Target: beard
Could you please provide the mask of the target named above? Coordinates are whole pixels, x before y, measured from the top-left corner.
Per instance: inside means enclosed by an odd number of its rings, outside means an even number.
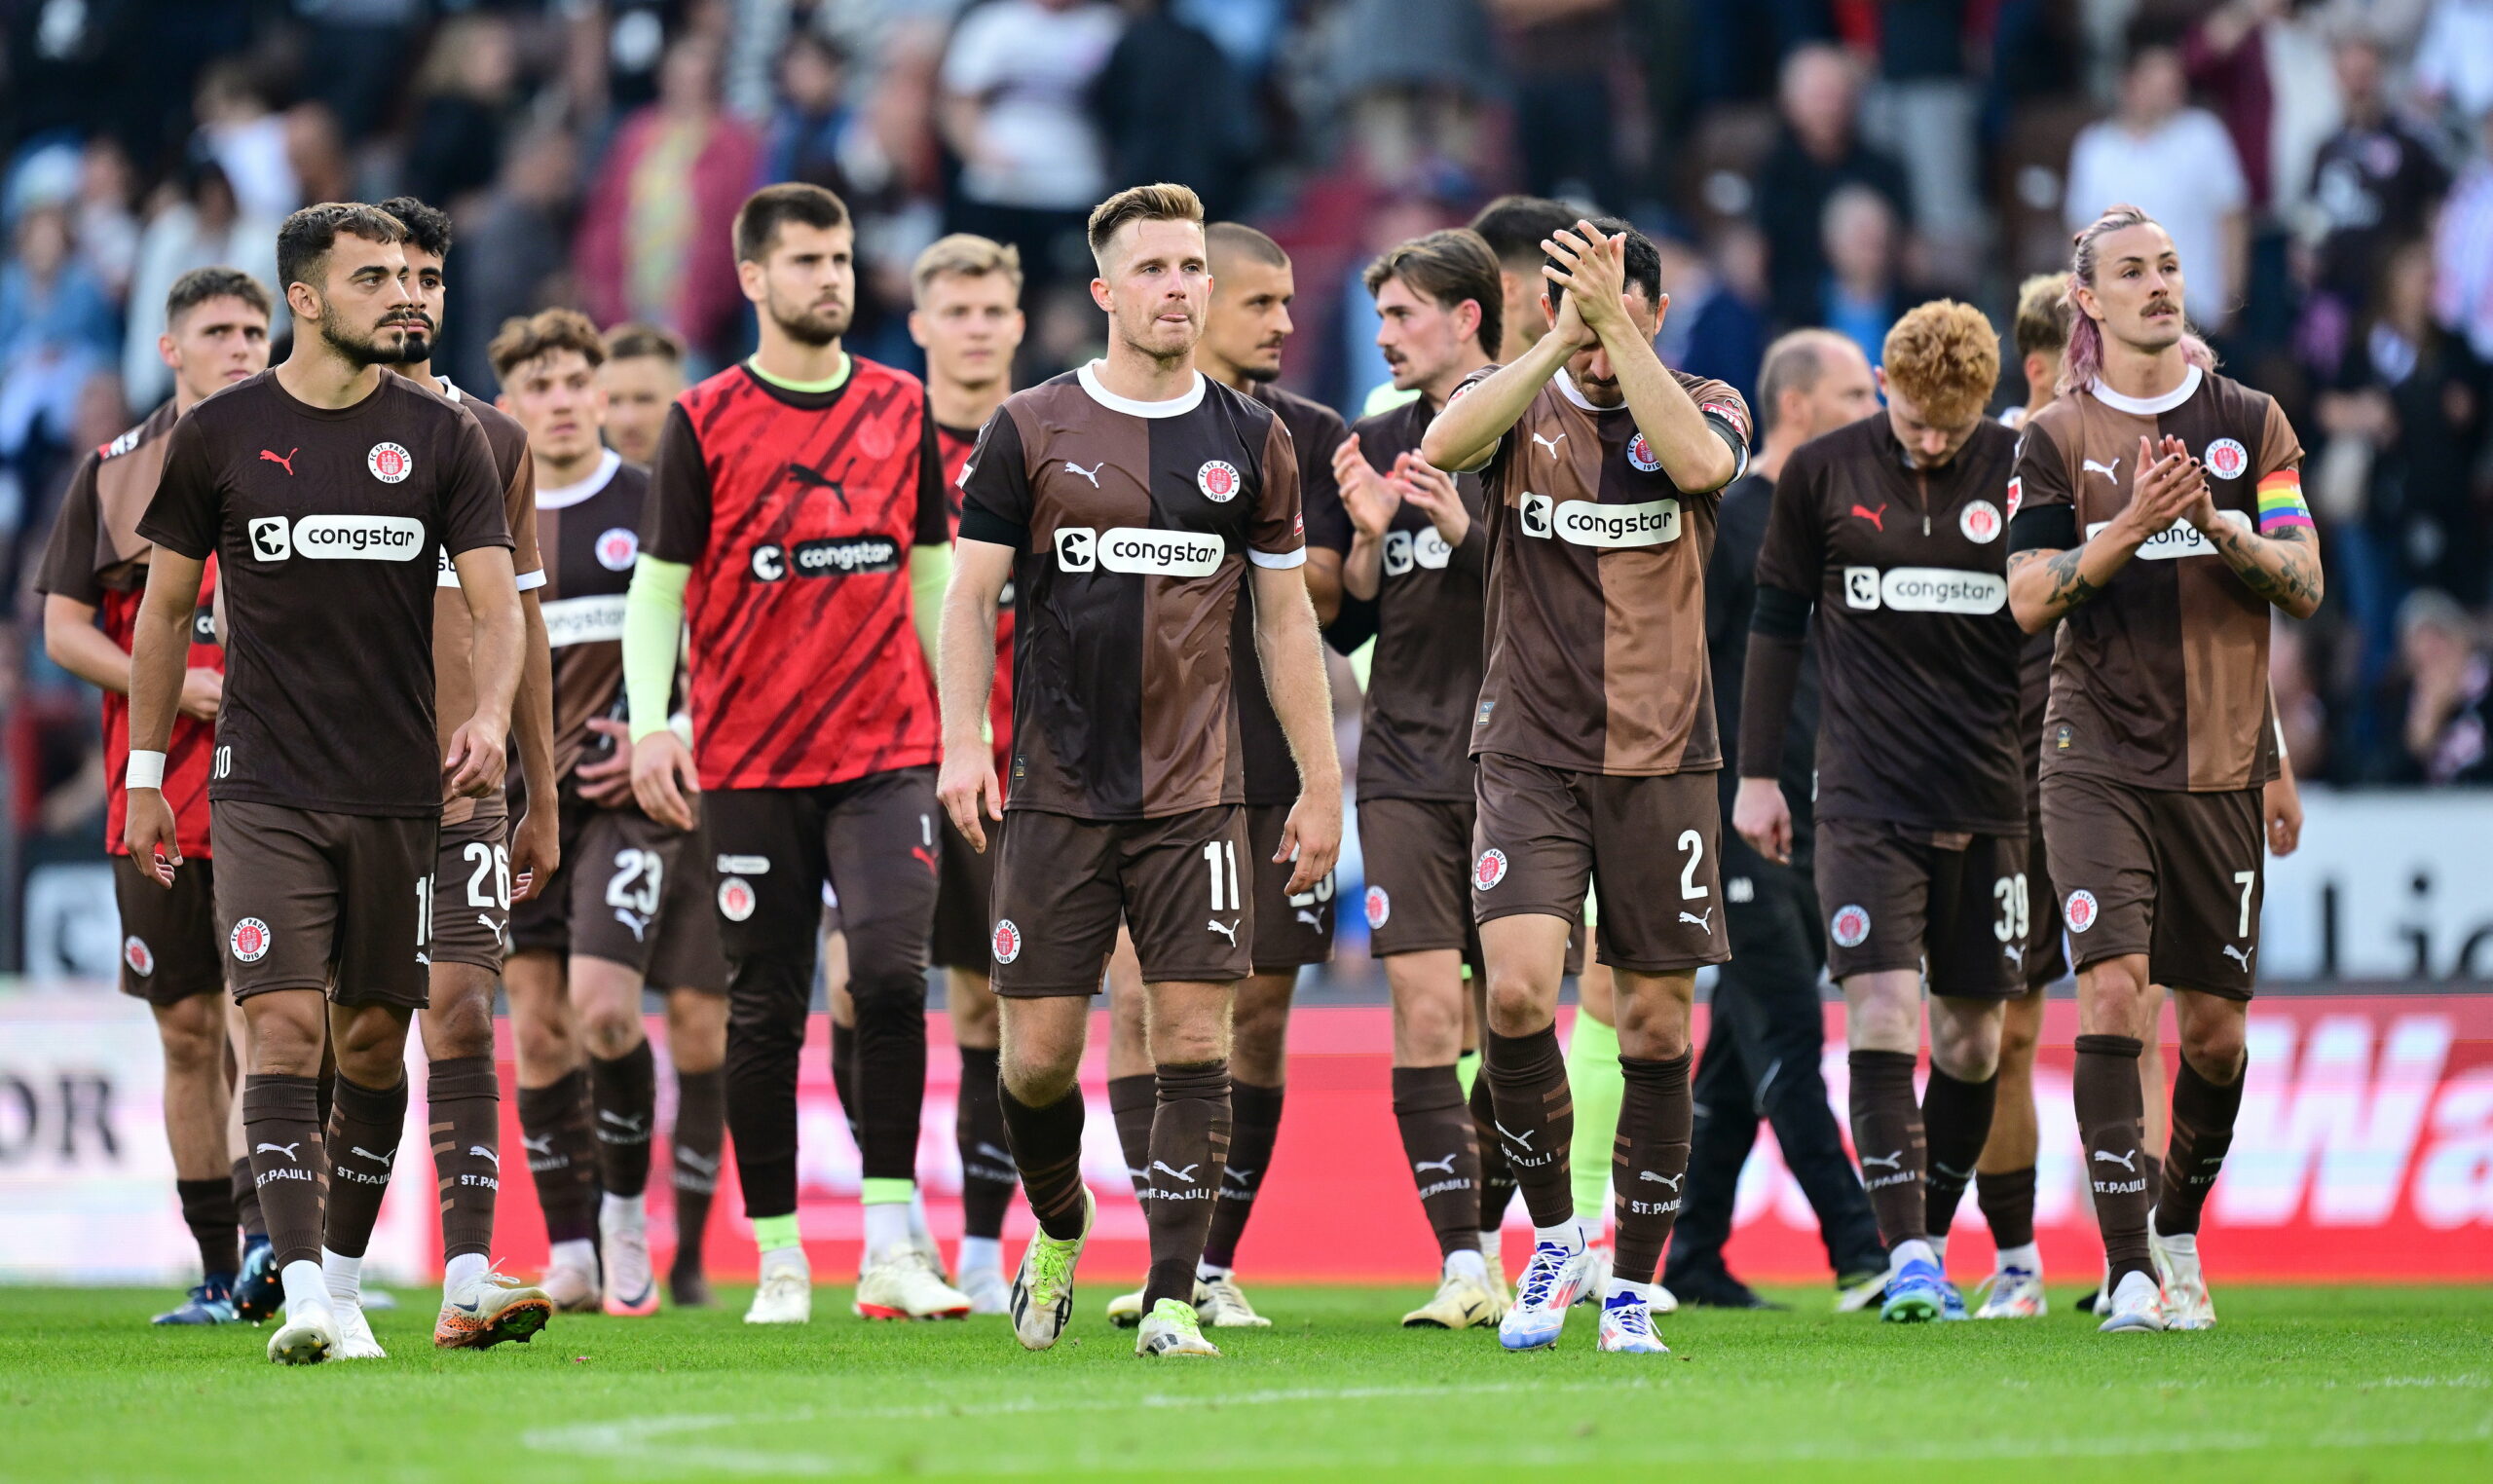
[[[324,318],[319,329],[322,341],[345,360],[359,369],[367,366],[399,364],[428,358],[429,341],[426,340],[427,354],[412,354],[408,349],[417,339],[404,321],[386,321],[360,338]],[[391,344],[385,337],[391,330],[402,331],[399,344]]]
[[[419,315],[391,321],[403,332],[403,345],[397,360],[403,364],[419,364],[430,361],[438,326],[428,316]]]
[[[841,337],[849,327],[852,315],[844,304],[791,313],[774,299],[767,307],[773,323],[793,340],[813,350],[827,347]]]

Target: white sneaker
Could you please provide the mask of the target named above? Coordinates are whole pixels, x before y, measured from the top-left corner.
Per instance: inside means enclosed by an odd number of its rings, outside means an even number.
[[[267,1354],[272,1362],[293,1365],[316,1364],[331,1357],[340,1342],[338,1323],[334,1310],[327,1305],[309,1303],[287,1305],[285,1318],[267,1344]]]
[[[1214,1279],[1198,1279],[1193,1304],[1201,1319],[1215,1328],[1270,1327],[1271,1321],[1253,1309],[1231,1274],[1225,1273]]]
[[[1651,1309],[1648,1301],[1623,1286],[1602,1302],[1597,1334],[1597,1345],[1601,1352],[1651,1354],[1668,1354],[1668,1349],[1653,1328]]]
[[[1587,1241],[1584,1253],[1585,1265],[1583,1287],[1575,1303],[1599,1307],[1614,1270],[1615,1256],[1612,1237],[1605,1231],[1601,1236]]]
[[[2213,1328],[2216,1320],[2196,1246],[2196,1233],[2166,1237],[2157,1233],[2150,1222],[2150,1249],[2162,1280],[2161,1315],[2164,1328],[2172,1330],[2199,1330]]]
[[[656,1314],[659,1302],[647,1237],[646,1222],[640,1212],[627,1209],[611,1201],[600,1212],[601,1243],[605,1274],[602,1298],[603,1313],[615,1317],[648,1317]]]
[[[1555,1343],[1562,1331],[1566,1315],[1583,1289],[1589,1255],[1586,1249],[1571,1250],[1555,1242],[1540,1242],[1516,1286],[1516,1297],[1500,1323],[1500,1341],[1505,1350],[1517,1351],[1544,1348]]]
[[[594,1313],[601,1307],[601,1288],[595,1264],[582,1265],[575,1262],[552,1262],[546,1267],[538,1285],[559,1313]]]
[[[377,1340],[360,1304],[342,1304],[333,1308],[339,1340],[331,1354],[332,1359],[348,1360],[387,1358],[387,1353]]]
[[[1496,1317],[1502,1317],[1512,1302],[1512,1290],[1503,1265],[1503,1230],[1481,1233],[1480,1246],[1491,1291],[1495,1300]]]
[[[871,1319],[926,1319],[966,1317],[972,1311],[969,1297],[946,1282],[925,1249],[913,1243],[884,1249],[871,1258],[859,1277],[852,1308],[859,1317]]]
[[[2107,1315],[2099,1326],[2101,1333],[2139,1332],[2160,1332],[2166,1328],[2161,1304],[2161,1292],[2155,1279],[2149,1274],[2134,1271],[2123,1276],[2112,1293]]]
[[[1987,1280],[1988,1294],[1974,1316],[1977,1319],[2022,1318],[2041,1317],[2048,1314],[2048,1300],[2041,1275],[2033,1270],[2013,1266],[1996,1270]]]
[[[1013,1283],[1009,1310],[1019,1343],[1026,1350],[1043,1351],[1052,1347],[1069,1322],[1072,1311],[1075,1268],[1096,1217],[1096,1198],[1084,1187],[1084,1219],[1081,1234],[1067,1242],[1051,1238],[1043,1228],[1033,1232]]]
[[[1192,1308],[1173,1299],[1163,1299],[1140,1320],[1135,1353],[1139,1356],[1217,1357],[1222,1354],[1215,1345],[1202,1334],[1199,1317]]]
[[[1144,1317],[1145,1288],[1138,1288],[1113,1297],[1105,1307],[1104,1316],[1117,1328],[1133,1328],[1139,1324]],[[1192,1300],[1200,1315],[1208,1299],[1208,1287],[1199,1278],[1195,1285]]]
[[[958,1276],[956,1285],[970,1301],[971,1316],[1002,1315],[1009,1312],[1010,1284],[998,1268],[964,1269]]]
[[[769,1267],[763,1272],[759,1287],[744,1318],[750,1324],[801,1324],[810,1322],[812,1296],[809,1268],[800,1260]]]
[[[1464,1272],[1446,1273],[1431,1301],[1401,1317],[1401,1326],[1457,1329],[1497,1324],[1505,1307],[1487,1281]]]

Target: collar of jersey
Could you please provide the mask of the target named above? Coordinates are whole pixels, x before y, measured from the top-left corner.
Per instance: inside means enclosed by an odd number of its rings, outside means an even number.
[[[854,359],[843,351],[839,368],[832,377],[816,382],[800,382],[777,376],[764,370],[758,362],[758,356],[747,357],[743,364],[750,373],[764,384],[775,389],[799,394],[822,394],[836,390],[844,385],[853,371]]]
[[[1097,368],[1104,362],[1093,360],[1079,368],[1077,375],[1080,386],[1098,403],[1114,411],[1148,419],[1170,418],[1192,412],[1201,404],[1206,394],[1207,380],[1199,370],[1195,372],[1189,390],[1178,397],[1160,401],[1143,401],[1124,397],[1107,390],[1098,379]]]
[[[1556,371],[1553,379],[1563,397],[1581,410],[1597,417],[1609,411],[1615,411],[1619,409],[1605,409],[1590,402],[1579,389],[1563,366]]]
[[[2153,416],[2172,411],[2186,401],[2199,390],[2204,378],[2201,367],[2194,363],[2188,366],[2185,376],[2175,390],[2158,397],[2139,398],[2116,392],[2103,384],[2100,377],[2090,385],[2089,390],[2096,399],[2116,410],[2139,416]]]
[[[566,486],[538,488],[536,506],[541,510],[559,510],[583,501],[603,490],[620,467],[622,461],[615,451],[610,448],[602,451],[600,461],[592,472],[580,481]]]

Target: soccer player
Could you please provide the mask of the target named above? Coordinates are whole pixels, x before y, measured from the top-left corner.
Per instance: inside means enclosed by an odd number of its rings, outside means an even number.
[[[267,369],[271,306],[267,288],[238,269],[201,268],[181,276],[169,290],[159,354],[174,374],[174,396],[134,427],[84,457],[71,478],[33,585],[44,597],[45,646],[52,660],[103,691],[102,732],[108,796],[107,837],[124,938],[121,991],[149,1002],[156,1022],[165,1064],[164,1116],[181,1210],[201,1254],[203,1278],[181,1305],[153,1318],[157,1324],[213,1324],[236,1319],[238,1194],[229,1165],[228,1026],[222,950],[215,922],[206,793],[213,729],[223,686],[224,655],[212,620],[213,562],[204,571],[169,744],[164,795],[176,815],[180,850],[193,864],[167,892],[124,847],[130,645],[152,553],[134,529],[152,498],[174,422],[203,399]]]
[[[1006,1313],[1010,1286],[1001,1269],[1001,1237],[1006,1211],[1019,1184],[999,1099],[997,1009],[988,975],[992,857],[973,848],[946,815],[939,825],[945,837],[931,946],[932,961],[947,972],[947,1005],[961,1065],[955,1130],[962,1183],[963,1230],[953,1280],[976,1315]],[[1019,302],[1023,277],[1018,249],[975,235],[954,234],[930,244],[912,264],[912,336],[927,354],[926,390],[936,432],[949,518],[956,532],[962,507],[957,482],[982,428],[1010,392],[1012,366],[1026,325]],[[1010,669],[1013,621],[1010,590],[1000,596],[995,659],[1002,673],[987,714],[998,776],[1009,771],[1012,715]]]
[[[2058,398],[2028,421],[2018,462],[2010,587],[2015,615],[2030,633],[2064,620],[2043,733],[2042,802],[2046,844],[2079,978],[2080,1024],[2073,1096],[2109,1273],[2105,1332],[2209,1327],[2215,1321],[2195,1244],[2201,1210],[2229,1146],[2241,1097],[2262,881],[2262,787],[2278,773],[2274,706],[2265,683],[2271,607],[2301,619],[2317,610],[2325,590],[2316,533],[2299,488],[2300,445],[2275,400],[2213,371],[2213,356],[2184,322],[2182,265],[2166,230],[2135,207],[2114,205],[2076,236],[2068,295],[2074,310]],[[2180,1037],[2163,1185],[2149,1209],[2137,1060],[2155,1026],[2145,1018],[2152,984],[2170,985]]]
[[[1355,535],[1342,571],[1346,595],[1375,607],[1377,632],[1363,717],[1357,791],[1367,885],[1362,903],[1373,954],[1383,961],[1394,1011],[1393,1109],[1425,1214],[1441,1249],[1440,1283],[1430,1301],[1402,1317],[1405,1327],[1462,1328],[1496,1323],[1507,1300],[1480,1246],[1480,1145],[1456,1066],[1462,1048],[1466,963],[1480,973],[1481,951],[1467,894],[1475,813],[1469,729],[1481,683],[1483,604],[1489,538],[1479,476],[1444,474],[1419,456],[1423,435],[1460,385],[1487,365],[1501,341],[1504,306],[1497,260],[1472,231],[1434,232],[1392,248],[1362,272],[1381,320],[1376,339],[1397,388],[1417,395],[1357,424],[1331,462]]]
[[[272,1360],[305,1364],[328,1358],[345,1339],[319,1259],[326,1158],[316,1086],[324,1040],[335,1048],[340,1090],[404,1101],[403,1052],[410,1017],[424,1006],[435,839],[444,794],[488,798],[502,787],[511,700],[519,679],[522,627],[501,480],[480,426],[460,408],[380,368],[401,360],[416,306],[399,220],[369,205],[328,203],[297,210],[280,229],[277,255],[296,331],[289,360],[201,404],[174,426],[158,490],[138,532],[156,546],[133,643],[127,847],[169,888],[182,863],[175,816],[163,792],[166,755],[205,560],[217,556],[230,663],[208,783],[228,978],[249,1022],[250,1063],[242,1094],[252,1164],[287,1298],[287,1316],[267,1346]],[[447,549],[458,575],[472,633],[473,710],[441,751],[434,734],[432,628],[437,552]],[[452,1303],[480,1324],[476,1345],[532,1336],[551,1313],[543,1295],[486,1270],[464,1281]]]
[[[2017,679],[2022,635],[2007,609],[2003,509],[2017,437],[1985,414],[1998,372],[1998,335],[1977,309],[1944,299],[1913,309],[1885,335],[1879,380],[1887,407],[1801,447],[1784,465],[1758,563],[1756,607],[1743,686],[1736,827],[1749,845],[1777,865],[1792,859],[1792,815],[1779,779],[1802,648],[1814,627],[1824,697],[1818,726],[1815,878],[1830,946],[1828,967],[1844,991],[1853,1139],[1889,1263],[1880,1315],[1891,1323],[1965,1317],[1935,1245],[1990,1132],[2003,1000],[2024,992],[2026,853]],[[1927,973],[1932,1067],[1921,1102],[1914,1092]]]
[[[1719,492],[1747,463],[1748,410],[1730,388],[1670,372],[1651,349],[1663,310],[1655,246],[1625,223],[1609,218],[1558,231],[1546,244],[1544,336],[1520,358],[1467,380],[1424,433],[1421,456],[1438,469],[1481,472],[1491,545],[1484,676],[1469,745],[1477,770],[1472,900],[1488,974],[1487,1069],[1498,1131],[1536,1225],[1534,1251],[1499,1333],[1509,1350],[1552,1345],[1587,1278],[1586,1233],[1575,1214],[1568,1168],[1573,1107],[1554,1020],[1569,932],[1596,879],[1607,910],[1597,946],[1616,982],[1623,1093],[1613,1164],[1617,1243],[1598,1325],[1604,1351],[1666,1354],[1652,1326],[1650,1290],[1681,1201],[1691,1132],[1689,1019],[1696,967],[1728,957],[1721,908],[1713,771],[1721,765],[1703,642],[1703,569]]]
[[[726,983],[709,866],[697,834],[661,827],[639,809],[629,791],[630,741],[622,719],[622,615],[650,475],[600,443],[603,401],[596,380],[606,350],[591,321],[570,310],[552,310],[505,323],[487,351],[502,386],[502,404],[526,429],[538,475],[536,510],[549,576],[542,595],[553,653],[554,747],[564,861],[545,887],[513,909],[508,971],[516,1039],[524,1049],[559,1042],[579,1048],[564,1072],[578,1068],[583,1051],[594,1097],[605,1312],[624,1317],[654,1314],[657,1301],[645,1222],[651,1131],[656,1123],[656,1068],[640,1011],[645,984],[665,993],[680,1098],[674,1134],[679,1247],[672,1284],[681,1299],[702,1297],[699,1252],[724,1134]]]
[[[613,327],[605,333],[606,360],[598,370],[598,385],[606,399],[605,437],[627,463],[653,467],[668,411],[686,387],[684,345],[672,332],[656,326],[628,323]]]
[[[856,1011],[866,1252],[854,1308],[872,1318],[966,1317],[970,1300],[948,1285],[910,1231],[925,1065],[924,971],[937,885],[935,773],[939,742],[930,652],[950,540],[932,417],[918,380],[842,350],[855,297],[854,232],[844,204],[819,186],[782,183],[749,196],[732,224],[739,286],[758,311],[760,350],[683,394],[668,413],[627,605],[624,657],[635,797],[654,821],[684,831],[695,826],[694,797],[720,876],[716,894],[729,972],[727,1112],[746,1206],[763,1256],[749,1323],[807,1322],[812,1290],[797,1216],[797,1072],[814,976],[821,892],[828,881],[842,901]],[[679,632],[689,620],[692,746],[668,729]]]
[[[433,877],[453,892],[447,910],[432,898],[428,1001],[419,1020],[428,1057],[428,1126],[439,1182],[445,1276],[435,1345],[457,1349],[484,1342],[489,1326],[456,1300],[488,1266],[499,1182],[499,1085],[493,1062],[493,1000],[503,957],[511,899],[534,891],[556,866],[549,654],[537,590],[545,581],[535,521],[535,475],[524,430],[507,415],[430,372],[446,301],[446,259],[453,236],[448,214],[410,197],[396,197],[380,204],[408,230],[403,247],[416,303],[403,316],[396,373],[462,409],[484,431],[502,489],[505,526],[512,536],[523,629],[522,665],[510,724],[532,807],[513,831],[502,792],[445,799]],[[328,1137],[332,1165],[323,1261],[343,1329],[342,1357],[380,1357],[361,1316],[360,1268],[405,1119],[405,1089],[391,1094],[340,1074]],[[436,730],[445,750],[475,706],[466,608],[459,593],[459,575],[445,554],[438,567],[433,631]]]
[[[1296,451],[1280,414],[1194,367],[1211,288],[1200,200],[1186,187],[1160,184],[1121,191],[1093,211],[1094,300],[1109,316],[1108,355],[1010,398],[986,427],[966,476],[958,576],[948,599],[944,654],[944,805],[976,848],[1003,801],[984,729],[992,673],[996,597],[1008,579],[1018,595],[1012,815],[998,845],[991,941],[1003,1033],[1002,1100],[1016,1161],[1038,1225],[1015,1280],[1011,1313],[1024,1348],[1052,1347],[1070,1317],[1074,1271],[1095,1206],[1079,1175],[1084,1104],[1077,1083],[1089,1007],[1121,922],[1130,923],[1143,979],[1158,1101],[1148,1148],[1151,1264],[1137,1354],[1216,1356],[1190,1301],[1231,1138],[1226,1025],[1234,984],[1252,970],[1253,912],[1239,857],[1247,849],[1232,668],[1234,605],[1251,571],[1256,644],[1274,705],[1303,782],[1274,855],[1294,864],[1285,890],[1308,893],[1332,871],[1339,846],[1341,791],[1314,611],[1307,595]]]
[[[1710,1002],[1709,1039],[1696,1066],[1689,1197],[1674,1229],[1663,1281],[1683,1303],[1746,1309],[1773,1307],[1730,1274],[1722,1253],[1731,1231],[1737,1182],[1762,1122],[1770,1122],[1784,1162],[1812,1206],[1838,1285],[1838,1313],[1865,1306],[1883,1286],[1887,1262],[1870,1206],[1833,1118],[1820,1066],[1825,1029],[1817,985],[1824,960],[1823,930],[1811,867],[1819,703],[1815,651],[1804,647],[1776,774],[1792,815],[1792,862],[1767,861],[1734,833],[1724,838],[1725,915],[1733,957],[1720,970]],[[1825,330],[1800,330],[1768,346],[1759,372],[1765,436],[1748,472],[1725,491],[1706,583],[1708,648],[1719,725],[1739,736],[1745,661],[1758,590],[1756,564],[1786,464],[1801,446],[1878,411],[1877,386],[1869,363],[1852,340]],[[1719,773],[1719,806],[1733,810],[1738,778],[1730,768]]]
[[[1199,1267],[1196,1308],[1214,1328],[1267,1326],[1233,1278],[1235,1252],[1272,1162],[1284,1096],[1285,1033],[1299,968],[1330,960],[1334,926],[1334,880],[1329,873],[1302,891],[1286,887],[1294,867],[1277,852],[1300,783],[1283,726],[1276,715],[1255,651],[1254,604],[1249,600],[1234,608],[1232,672],[1242,747],[1252,973],[1237,986],[1231,1013],[1231,1144]],[[1204,229],[1213,288],[1193,360],[1203,375],[1269,406],[1291,436],[1307,538],[1303,575],[1320,620],[1340,607],[1341,552],[1350,542],[1331,462],[1348,431],[1336,412],[1278,386],[1295,289],[1290,260],[1277,242],[1255,228],[1224,220]],[[1148,1132],[1157,1094],[1145,1034],[1144,996],[1118,990],[1112,978],[1111,1102],[1135,1110],[1117,1124],[1130,1168],[1148,1172]],[[1107,1316],[1122,1326],[1140,1322],[1144,1293],[1138,1289],[1110,1303]]]
[[[1468,228],[1483,240],[1498,263],[1502,296],[1499,320],[1500,338],[1491,358],[1502,364],[1522,358],[1541,338],[1545,322],[1542,307],[1545,282],[1541,270],[1547,257],[1543,244],[1556,232],[1573,227],[1581,214],[1560,201],[1525,195],[1505,195],[1490,202],[1477,212]]]

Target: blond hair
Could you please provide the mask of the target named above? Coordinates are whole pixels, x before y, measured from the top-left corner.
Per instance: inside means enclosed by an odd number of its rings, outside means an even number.
[[[1888,382],[1916,404],[1925,419],[1935,426],[1956,426],[1977,418],[1991,398],[1998,381],[2000,365],[1999,336],[1986,316],[1972,306],[1952,299],[1923,303],[1908,313],[1887,332],[1882,349],[1882,369]]]
[[[933,280],[948,276],[982,278],[994,274],[1006,278],[1018,296],[1024,278],[1018,247],[973,234],[957,233],[943,237],[927,246],[914,261],[911,272],[913,299],[921,305]]]
[[[1103,252],[1118,231],[1129,223],[1164,220],[1205,222],[1205,212],[1201,200],[1190,187],[1165,182],[1132,187],[1116,193],[1098,204],[1090,215],[1087,228],[1088,241],[1096,261],[1104,269]]]
[[[2067,348],[2071,310],[2067,297],[2069,275],[2065,271],[2031,276],[2020,285],[2011,337],[2021,357],[2035,354],[2058,356]]]

